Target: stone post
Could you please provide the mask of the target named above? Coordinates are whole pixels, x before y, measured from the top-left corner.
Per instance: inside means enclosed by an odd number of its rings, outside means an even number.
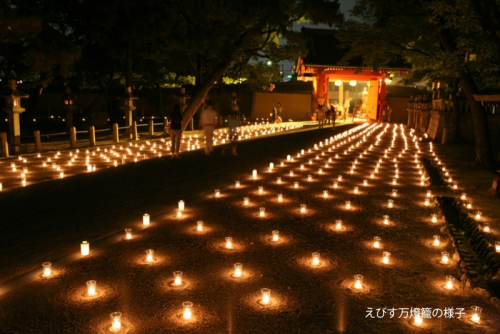
[[[133,103],[138,98],[134,95],[133,95],[131,87],[129,86],[130,87],[126,87],[126,91],[125,95],[123,95],[121,99],[121,104],[122,102],[121,108],[125,113],[125,122],[127,127],[131,128],[133,120],[133,112],[136,108]],[[129,129],[130,137],[134,137],[131,131]]]
[[[148,126],[149,137],[150,136],[154,136],[154,124],[153,120],[150,120]]]
[[[76,133],[76,129],[75,127],[71,127],[70,130],[70,148],[76,148],[76,144],[77,138]]]
[[[138,140],[137,123],[136,121],[133,121],[132,126],[132,140]]]
[[[163,132],[165,134],[168,132],[166,131],[168,126],[168,119],[166,119],[164,120],[163,129],[164,129]]]
[[[119,143],[119,133],[118,124],[116,123],[114,123],[112,128],[113,136],[113,143]]]
[[[6,107],[2,110],[8,114],[9,124],[9,129],[10,145],[15,153],[19,153],[21,148],[20,127],[20,120],[19,115],[25,111],[25,109],[21,107],[21,98],[28,98],[29,95],[17,90],[17,85],[16,80],[10,79],[8,81],[9,88],[5,91],[1,93],[1,96],[5,98],[6,102]]]
[[[42,146],[41,141],[40,132],[39,130],[35,130],[34,132],[35,150],[37,152],[41,152],[42,150]]]
[[[94,126],[90,126],[89,129],[89,135],[90,147],[92,147],[96,146],[95,132],[95,128]]]
[[[0,134],[1,152],[1,156],[4,157],[9,157],[9,148],[7,138],[7,133],[3,132],[1,133]]]

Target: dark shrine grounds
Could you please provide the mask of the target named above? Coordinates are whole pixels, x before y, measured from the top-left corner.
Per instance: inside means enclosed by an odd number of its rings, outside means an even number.
[[[221,146],[208,158],[200,151],[182,155],[180,161],[172,161],[167,157],[52,181],[0,193],[1,231],[0,284],[37,269],[39,278],[0,296],[0,333],[110,333],[110,313],[123,312],[121,333],[500,333],[500,310],[460,282],[461,275],[452,244],[446,235],[446,225],[434,198],[427,207],[424,203],[427,188],[436,196],[457,196],[464,190],[473,198],[473,191],[419,184],[420,176],[414,156],[417,150],[408,129],[403,128],[409,148],[398,158],[405,146],[401,128],[397,128],[394,146],[384,159],[384,150],[391,146],[394,128],[374,125],[358,131],[375,130],[349,142],[345,138],[326,144],[325,140],[354,126],[294,133],[240,143],[238,156],[221,155]],[[447,164],[453,157],[452,152],[435,143],[434,150],[461,187],[472,182],[467,179],[467,166]],[[90,241],[90,256],[59,266],[56,260],[78,251],[81,240]],[[430,319],[424,313],[422,325],[416,326],[413,318],[400,317],[402,308],[431,309]],[[498,239],[498,212],[482,209],[484,218],[491,221],[492,232]],[[53,276],[48,279],[42,277],[41,262],[54,261]],[[84,283],[89,280],[97,280],[97,296],[89,297]],[[193,301],[192,319],[183,319],[183,301]],[[470,321],[474,304],[483,308],[479,324]],[[261,305],[261,288],[271,288],[270,304]],[[175,215],[178,200],[184,200],[187,206],[180,219]],[[428,142],[420,142],[421,157],[431,157]],[[234,265],[238,262],[243,264],[242,278],[234,278]],[[174,285],[173,271],[183,271],[181,286]],[[433,311],[454,308],[452,320]],[[142,229],[142,214],[151,214],[151,226]],[[455,277],[453,289],[445,289],[446,274]],[[134,230],[134,238],[125,241],[123,230],[128,227]],[[362,289],[355,289],[355,274],[363,274]],[[450,252],[450,265],[441,264],[442,251]],[[319,266],[312,265],[312,252],[320,252]],[[145,261],[147,249],[154,249],[154,262]],[[233,237],[233,250],[225,249],[225,237]],[[395,174],[394,157],[398,164],[398,185],[391,184]],[[382,264],[383,252],[391,252],[389,264]],[[272,230],[279,230],[280,241],[272,242]],[[373,179],[369,177],[381,157],[382,162]],[[441,235],[440,246],[433,246],[433,235]],[[375,235],[381,238],[380,248],[372,247]],[[197,220],[204,221],[204,231],[196,231]],[[257,181],[251,179],[252,169],[258,169]],[[341,173],[343,178],[335,190],[333,184]],[[327,148],[345,141],[343,145],[328,152]],[[430,222],[432,213],[438,213],[437,223]],[[359,142],[359,146],[344,154],[344,150]],[[265,207],[265,217],[259,217],[259,207]],[[307,204],[306,213],[300,213],[300,204]],[[349,171],[356,158],[357,164],[352,175]],[[482,194],[473,204],[481,207]],[[214,189],[220,189],[221,197],[215,198]],[[249,205],[243,206],[243,197],[249,197]],[[394,208],[388,208],[388,199],[394,200]],[[351,201],[351,210],[344,208],[347,200]],[[335,222],[340,219],[343,226],[338,230]],[[382,134],[379,145],[375,146],[377,135]],[[267,169],[271,161],[275,167],[270,173]],[[236,180],[242,181],[239,190],[234,185]],[[389,216],[388,225],[384,225],[384,214]],[[285,161],[289,153],[295,161]],[[397,189],[397,197],[392,197],[392,189]],[[302,148],[307,153],[297,158]],[[258,193],[258,186],[263,186],[263,194]],[[323,190],[328,190],[328,198],[323,197]],[[374,318],[367,316],[371,307]],[[281,192],[284,201],[277,201]]]

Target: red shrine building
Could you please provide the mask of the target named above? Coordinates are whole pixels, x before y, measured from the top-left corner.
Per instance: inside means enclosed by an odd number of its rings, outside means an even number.
[[[295,67],[298,81],[313,81],[313,106],[314,110],[320,105],[333,105],[339,114],[347,113],[352,114],[359,119],[363,119],[371,121],[382,121],[383,112],[386,106],[386,83],[392,79],[394,75],[409,72],[410,68],[385,67],[374,70],[373,68],[363,67],[361,58],[354,58],[345,63],[340,62],[348,50],[340,47],[340,43],[335,36],[337,30],[302,28],[302,32],[308,37],[308,48],[309,52],[307,56],[299,58]]]

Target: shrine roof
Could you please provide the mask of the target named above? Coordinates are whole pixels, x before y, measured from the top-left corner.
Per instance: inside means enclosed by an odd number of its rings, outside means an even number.
[[[348,48],[341,45],[340,41],[336,38],[337,30],[331,29],[302,28],[302,31],[308,40],[307,45],[308,51],[309,51],[307,56],[302,59],[305,66],[320,67],[357,68],[368,68],[363,65],[363,59],[361,56],[352,58],[346,63],[341,62],[343,58],[348,52]],[[386,70],[390,69],[399,70],[410,70],[411,68],[406,64],[395,64],[396,66],[383,67],[381,70]]]

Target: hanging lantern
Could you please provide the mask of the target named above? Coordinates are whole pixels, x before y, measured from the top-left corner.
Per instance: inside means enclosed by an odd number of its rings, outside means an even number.
[[[352,86],[356,86],[357,83],[356,80],[352,80],[348,83]]]
[[[341,86],[342,83],[341,80],[336,80],[335,83],[336,86]]]

